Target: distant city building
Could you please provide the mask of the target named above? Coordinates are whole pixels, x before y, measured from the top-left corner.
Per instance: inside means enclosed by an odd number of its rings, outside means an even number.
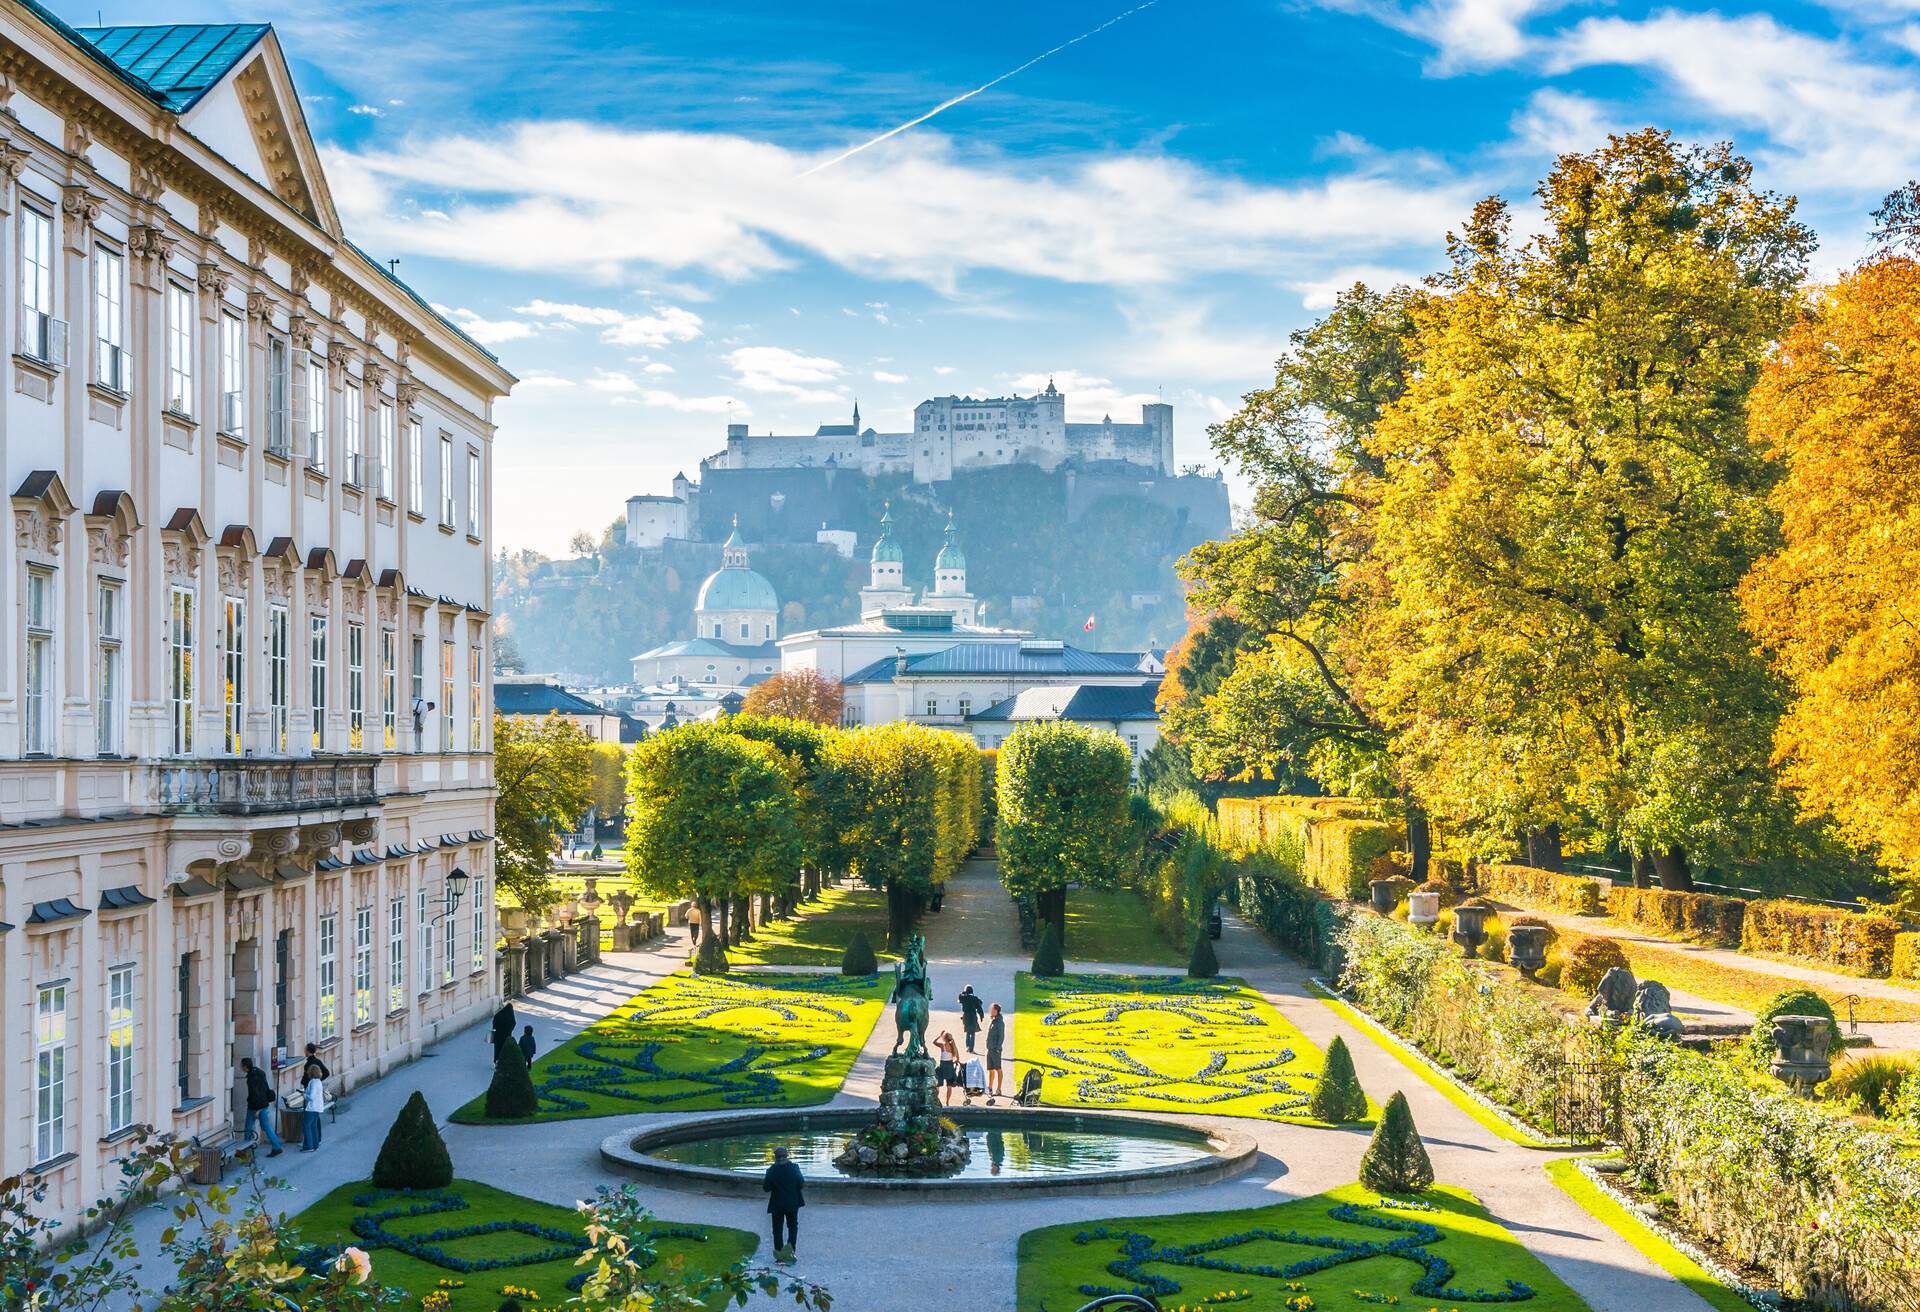
[[[679,683],[737,689],[748,687],[778,670],[780,659],[776,640],[780,605],[771,583],[751,568],[748,550],[736,526],[723,548],[722,567],[708,576],[700,587],[693,614],[693,637],[655,647],[632,658],[633,683],[643,686]]]
[[[862,423],[857,403],[848,424],[822,424],[813,435],[751,435],[746,424],[728,424],[726,449],[702,461],[702,470],[831,467],[867,474],[905,473],[919,483],[944,482],[957,471],[1027,463],[1051,470],[1070,460],[1124,463],[1156,475],[1174,474],[1172,406],[1160,402],[1142,405],[1140,423],[1115,422],[1109,414],[1098,423],[1069,423],[1065,417],[1066,398],[1050,380],[1045,390],[1030,397],[981,398],[950,396],[927,399],[916,406],[911,430],[882,433]]]
[[[621,717],[618,713],[567,688],[561,680],[551,675],[502,675],[495,675],[493,700],[496,714],[504,717],[538,719],[554,715],[572,724],[596,741],[622,742]]]
[[[667,540],[688,540],[691,536],[691,511],[686,479],[684,474],[675,477],[675,492],[671,495],[638,495],[629,497],[626,504],[626,520],[625,539],[627,545],[640,548],[655,548]]]

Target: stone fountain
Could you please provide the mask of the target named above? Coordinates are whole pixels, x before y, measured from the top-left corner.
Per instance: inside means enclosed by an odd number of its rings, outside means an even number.
[[[895,1004],[897,1032],[894,1050],[886,1060],[879,1106],[874,1121],[856,1135],[834,1161],[836,1166],[848,1172],[877,1175],[938,1176],[956,1171],[971,1158],[967,1137],[941,1115],[934,1063],[925,1046],[925,1030],[930,1013],[930,988],[922,936],[915,934],[909,942],[902,962],[895,967],[895,985],[890,1001]]]

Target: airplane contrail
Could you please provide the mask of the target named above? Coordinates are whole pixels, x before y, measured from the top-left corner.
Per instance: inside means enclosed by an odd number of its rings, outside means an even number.
[[[1130,16],[1153,6],[1158,0],[1146,1],[1065,42],[1045,51],[1022,64],[980,86],[951,98],[923,114],[857,145],[832,158],[803,171],[802,177],[820,172],[929,120],[948,109],[984,92],[1067,48],[1101,32]]]

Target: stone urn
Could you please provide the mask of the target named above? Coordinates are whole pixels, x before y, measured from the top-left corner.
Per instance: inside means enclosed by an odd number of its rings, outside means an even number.
[[[1547,947],[1551,931],[1548,927],[1540,925],[1515,925],[1508,928],[1508,961],[1530,980],[1544,967]]]
[[[555,904],[550,910],[550,919],[556,923],[563,925],[570,922],[580,915],[580,906],[578,900],[569,900]]]
[[[524,936],[530,927],[531,917],[527,909],[510,906],[497,906],[497,915],[500,926],[508,938],[516,939]]]
[[[1829,1052],[1832,1039],[1832,1024],[1825,1016],[1781,1015],[1772,1022],[1771,1036],[1776,1046],[1776,1054],[1771,1064],[1772,1073],[1801,1097],[1810,1099],[1816,1086],[1830,1077],[1832,1068]]]
[[[1433,891],[1415,891],[1409,895],[1409,923],[1420,926],[1430,926],[1438,922],[1439,914],[1440,893]]]
[[[1389,878],[1370,880],[1370,904],[1373,910],[1382,915],[1390,915],[1397,904],[1399,879]]]
[[[584,880],[584,891],[581,901],[590,907],[598,905],[601,900],[598,894],[597,888],[598,876],[587,876]]]
[[[610,901],[614,911],[617,925],[624,925],[631,911],[634,901],[632,895],[624,890],[618,890],[611,896]]]
[[[1454,943],[1461,948],[1465,957],[1474,958],[1486,937],[1485,926],[1492,909],[1485,905],[1467,901],[1455,908],[1455,924],[1451,936]]]

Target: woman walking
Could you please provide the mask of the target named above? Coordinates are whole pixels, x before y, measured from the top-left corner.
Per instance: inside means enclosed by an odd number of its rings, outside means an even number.
[[[988,1105],[993,1105],[996,1098],[1003,1094],[1003,1055],[1005,1039],[1005,1021],[1000,1004],[996,1003],[991,1006],[986,1033],[986,1060],[988,1084]]]
[[[943,1104],[951,1106],[952,1092],[961,1085],[960,1061],[957,1044],[949,1031],[943,1031],[935,1041],[935,1050],[940,1055],[936,1071],[936,1084],[942,1090]]]
[[[328,1106],[323,1079],[313,1065],[307,1071],[308,1078],[304,1087],[303,1141],[301,1152],[316,1151],[320,1145],[322,1136],[322,1115]]]

